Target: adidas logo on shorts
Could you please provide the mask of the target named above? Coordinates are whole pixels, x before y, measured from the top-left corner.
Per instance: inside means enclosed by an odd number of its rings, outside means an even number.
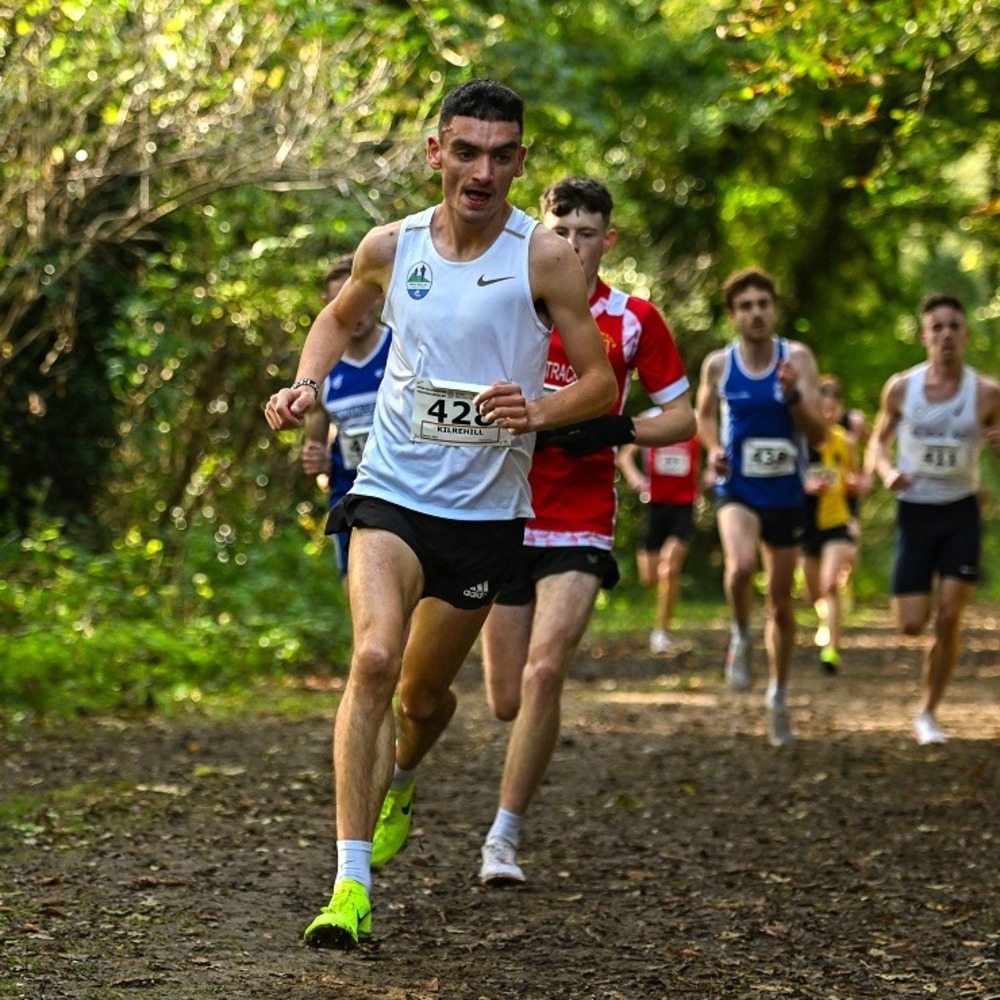
[[[471,598],[484,599],[488,597],[489,593],[489,589],[488,582],[484,581],[463,591],[464,596]]]

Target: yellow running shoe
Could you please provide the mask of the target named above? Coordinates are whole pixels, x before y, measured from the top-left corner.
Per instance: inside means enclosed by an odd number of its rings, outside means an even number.
[[[405,845],[412,824],[415,781],[411,781],[405,788],[395,791],[390,788],[386,795],[374,833],[371,860],[371,868],[379,868],[388,863]]]
[[[311,947],[350,950],[357,946],[360,939],[371,933],[371,908],[368,891],[361,883],[350,879],[344,879],[336,883],[330,902],[310,924],[304,934],[304,942]]]

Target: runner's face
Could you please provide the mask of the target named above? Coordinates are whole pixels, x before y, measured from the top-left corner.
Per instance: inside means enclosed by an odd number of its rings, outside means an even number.
[[[931,361],[960,362],[964,359],[964,352],[968,337],[968,330],[964,314],[950,306],[940,305],[922,316],[922,340]]]
[[[825,391],[821,391],[820,399],[821,403],[821,409],[824,419],[829,426],[835,424],[839,421],[843,411],[840,397],[831,392]]]
[[[599,273],[601,261],[605,253],[609,251],[616,241],[616,231],[607,228],[600,213],[574,209],[565,215],[557,215],[550,211],[545,213],[543,220],[544,226],[568,241],[578,256],[584,271],[589,290],[593,292]]]
[[[427,160],[432,168],[441,172],[444,203],[464,221],[475,223],[491,220],[505,208],[507,196],[513,179],[522,175],[527,148],[522,145],[520,129],[515,122],[488,122],[464,116],[455,116],[439,135],[428,137]]]
[[[730,314],[733,323],[739,335],[749,341],[759,341],[770,339],[773,335],[777,317],[777,312],[774,298],[767,290],[754,286],[748,286],[733,297]]]

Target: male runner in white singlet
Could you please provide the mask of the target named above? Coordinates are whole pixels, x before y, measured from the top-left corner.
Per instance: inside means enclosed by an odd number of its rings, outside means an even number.
[[[963,363],[969,335],[963,303],[952,295],[929,295],[921,306],[921,332],[928,359],[922,364],[891,377],[882,389],[881,406],[869,444],[866,464],[897,497],[897,540],[892,581],[892,604],[899,629],[906,635],[920,635],[935,611],[934,639],[924,655],[923,692],[912,733],[920,746],[946,742],[935,714],[954,671],[960,650],[962,616],[979,575],[980,517],[978,498],[979,455],[983,442],[1000,455],[1000,384]],[[932,605],[933,578],[938,577],[936,610]]]
[[[507,202],[510,185],[524,171],[523,102],[511,90],[491,80],[474,80],[451,91],[442,105],[438,131],[427,140],[427,163],[441,173],[443,202],[407,219],[371,230],[357,249],[353,272],[335,300],[321,311],[308,335],[293,385],[272,395],[264,410],[273,430],[300,426],[327,372],[343,352],[353,327],[383,294],[383,319],[393,332],[392,348],[376,405],[374,423],[354,485],[339,509],[342,523],[352,528],[349,576],[354,639],[351,667],[334,732],[338,872],[331,900],[305,931],[305,942],[316,947],[352,948],[371,928],[370,895],[373,835],[381,809],[392,815],[391,829],[407,828],[412,811],[412,771],[448,724],[457,704],[450,686],[489,612],[497,587],[520,548],[525,520],[532,514],[527,482],[535,431],[598,416],[614,403],[617,387],[598,329],[590,313],[582,268],[569,245]],[[543,377],[552,325],[557,325],[578,380],[559,393],[543,394]],[[399,716],[394,720],[391,700],[399,680]]]

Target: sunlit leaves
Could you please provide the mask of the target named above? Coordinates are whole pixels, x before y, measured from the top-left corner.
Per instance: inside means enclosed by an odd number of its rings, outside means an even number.
[[[261,400],[288,375],[315,308],[317,275],[328,258],[351,249],[368,225],[403,215],[437,196],[437,183],[422,161],[422,141],[446,88],[475,74],[508,81],[527,98],[528,174],[514,186],[514,201],[529,208],[550,180],[567,173],[594,173],[613,188],[621,240],[605,266],[608,276],[663,303],[691,367],[724,333],[717,288],[728,269],[756,260],[774,271],[788,294],[789,326],[816,331],[850,326],[850,337],[872,337],[873,369],[892,356],[878,332],[895,328],[936,258],[988,288],[997,227],[996,5],[948,0],[929,6],[895,1],[625,0],[621,3],[525,0],[409,0],[405,3],[303,0],[163,0],[21,5],[22,34],[0,27],[0,124],[12,140],[0,149],[0,374],[29,357],[39,383],[3,393],[21,420],[48,412],[49,394],[82,384],[67,375],[85,352],[74,327],[92,283],[114,303],[99,310],[109,338],[100,351],[121,437],[100,515],[118,523],[196,524],[203,508],[240,510],[248,517],[271,496],[303,488],[290,439],[268,438],[258,411]],[[820,345],[834,366],[855,362],[862,354],[842,336]]]

